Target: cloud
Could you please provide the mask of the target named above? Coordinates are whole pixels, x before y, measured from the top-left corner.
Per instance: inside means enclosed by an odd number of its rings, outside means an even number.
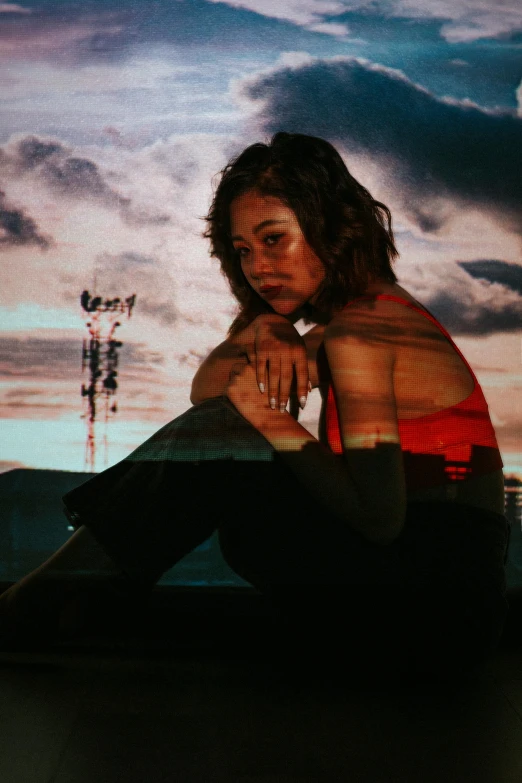
[[[338,35],[348,32],[345,21],[350,19],[350,14],[363,15],[367,18],[378,18],[384,25],[387,18],[434,20],[439,23],[441,36],[451,43],[472,41],[483,38],[496,38],[522,30],[522,9],[517,0],[433,0],[424,3],[417,0],[381,0],[377,3],[373,0],[341,0],[334,2],[318,0],[208,0],[214,3],[224,3],[235,8],[246,9],[267,17],[286,20],[310,30]],[[331,23],[332,30],[325,29],[332,17],[343,17]],[[335,26],[344,27],[344,30],[335,31]]]
[[[64,433],[73,429],[86,409],[86,399],[80,393],[82,384],[89,383],[89,374],[86,368],[82,373],[82,335],[77,338],[27,335],[23,338],[0,334],[0,416],[3,420],[14,419],[38,420],[48,422],[66,417],[67,423],[64,427]],[[169,417],[169,387],[165,385],[164,356],[143,343],[126,342],[124,337],[124,342],[119,352],[117,371],[118,390],[116,400],[119,411],[116,420],[133,420],[138,416],[141,420],[165,422]],[[104,406],[100,399],[99,420],[103,420]]]
[[[175,324],[178,319],[178,314],[176,306],[169,300],[159,301],[150,297],[140,297],[140,312],[158,321],[165,326],[171,326]]]
[[[226,48],[239,46],[254,50],[261,37],[260,28],[269,35],[284,36],[288,47],[295,34],[291,24],[309,32],[345,40],[349,33],[352,17],[364,37],[364,25],[386,27],[389,19],[394,19],[405,28],[413,20],[439,29],[441,37],[450,43],[467,42],[487,38],[502,39],[522,30],[522,10],[517,0],[395,0],[258,0],[210,0],[191,3],[162,0],[146,5],[123,0],[108,0],[102,4],[64,3],[51,0],[31,11],[16,3],[1,3],[0,57],[11,62],[18,60],[72,64],[105,63],[109,65],[125,60],[144,47],[158,46],[181,47],[209,42]],[[249,11],[258,15],[256,20],[251,20]]]
[[[110,172],[93,160],[82,155],[75,154],[71,148],[59,141],[32,135],[12,140],[0,150],[0,172],[9,178],[32,177],[63,200],[86,200],[119,210],[124,221],[129,224],[138,226],[146,224],[161,225],[170,223],[170,216],[154,207],[138,203],[120,192],[110,184]]]
[[[522,329],[522,297],[508,296],[501,286],[489,286],[485,288],[486,297],[475,298],[469,292],[456,292],[452,290],[440,288],[437,293],[427,298],[427,306],[441,321],[447,330],[453,335],[472,336],[485,336],[497,332],[509,332]]]
[[[20,171],[32,170],[52,159],[56,156],[60,156],[65,154],[65,148],[63,144],[59,142],[46,140],[41,139],[35,136],[29,136],[19,140],[16,144],[11,154],[12,162],[18,167]],[[9,154],[2,151],[0,160],[7,162],[9,158]]]
[[[17,208],[7,202],[5,193],[0,190],[0,250],[5,250],[10,247],[26,245],[35,245],[44,250],[49,248],[51,244],[50,238],[39,232],[36,222],[20,208]]]
[[[59,141],[39,138],[35,134],[11,141],[0,152],[0,169],[12,176],[22,176],[28,174],[37,177],[51,190],[66,198],[99,200],[108,205],[127,207],[130,199],[124,198],[108,185],[100,168],[95,162],[83,156],[74,155],[68,147]]]
[[[179,313],[174,294],[175,286],[167,274],[163,265],[159,259],[129,251],[118,254],[106,253],[98,256],[96,266],[97,275],[108,291],[118,291],[126,281],[132,280],[133,291],[139,291],[137,305],[140,315],[146,315],[164,326],[173,326],[178,319]]]
[[[505,262],[498,260],[473,260],[475,261],[458,262],[459,266],[465,270],[471,277],[479,279],[485,280],[491,283],[498,283],[516,292],[522,296],[522,267],[518,264]]]
[[[7,378],[13,377],[30,379],[34,381],[48,380],[61,381],[72,376],[81,377],[82,339],[33,336],[26,337],[6,336],[5,334],[0,337],[0,377]],[[124,341],[120,352],[122,369],[133,371],[142,368],[150,372],[164,364],[164,356],[143,344]],[[25,397],[40,394],[40,386],[35,389],[23,391]],[[15,389],[6,392],[7,397],[16,397],[19,392]]]
[[[84,197],[103,198],[109,200],[114,199],[122,204],[121,196],[120,198],[106,185],[101,176],[98,167],[91,161],[84,158],[69,157],[56,163],[50,163],[45,169],[45,175],[48,185],[65,195],[80,198]]]
[[[24,339],[3,335],[0,339],[0,377],[6,378],[11,377],[38,379],[59,379],[80,367],[81,359],[81,342],[74,340],[31,338]]]
[[[40,235],[43,230],[53,236],[53,253],[36,254],[30,246],[11,252],[0,267],[0,287],[4,309],[0,315],[11,331],[47,328],[83,327],[78,298],[82,290],[91,288],[96,277],[97,292],[105,297],[137,295],[137,305],[129,322],[125,322],[124,340],[138,342],[144,339],[159,350],[168,343],[172,362],[189,348],[220,343],[230,322],[231,296],[219,271],[219,264],[209,258],[207,241],[201,237],[205,225],[200,216],[206,214],[211,196],[211,177],[226,164],[231,139],[202,135],[173,137],[138,150],[109,146],[71,148],[57,138],[14,137],[0,149],[0,177],[5,181],[13,203],[24,207],[24,213],[32,217]],[[63,164],[71,158],[90,161],[94,167],[71,171]],[[66,186],[54,176],[51,166],[67,172]],[[128,200],[128,206],[118,208],[108,190]],[[77,188],[72,185],[80,178],[79,197]],[[175,350],[169,341],[175,333]],[[39,321],[32,316],[40,311]],[[57,311],[65,315],[56,319]]]
[[[112,60],[117,53],[120,58],[133,34],[129,29],[131,14],[119,8],[88,10],[82,5],[75,7],[72,3],[67,6],[52,1],[35,9],[25,9],[17,4],[0,4],[7,10],[2,14],[2,25],[0,29],[1,59],[12,61],[22,59],[26,61],[50,60],[68,62],[81,60],[85,54],[98,60]],[[20,20],[20,14],[24,16],[23,25]]]
[[[499,38],[522,30],[522,9],[517,0],[444,0],[420,3],[416,0],[391,0],[386,6],[391,7],[393,15],[398,16],[442,20],[441,34],[449,43],[467,42],[487,38]]]
[[[482,265],[492,262],[470,261],[468,262],[443,262],[432,265],[419,264],[410,271],[410,279],[401,282],[406,288],[415,292],[414,294],[453,336],[474,337],[484,337],[499,333],[508,333],[522,330],[522,292],[515,287],[506,283],[508,277],[520,279],[520,274],[508,273],[507,269],[514,266],[505,262],[493,262],[496,267],[495,271],[489,270],[487,277]],[[475,270],[481,274],[472,272],[476,263]]]
[[[0,3],[0,14],[7,14],[11,13],[18,14],[31,14],[32,10],[21,6],[17,4],[9,3]]]
[[[345,12],[350,5],[345,2],[333,0],[208,0],[213,3],[223,3],[232,7],[251,11],[266,17],[288,21],[311,31],[344,37],[349,33],[348,25],[341,23],[332,23],[328,20]]]
[[[145,266],[153,265],[155,260],[152,256],[145,255],[132,251],[127,251],[119,255],[119,261],[124,268],[129,270],[133,268]]]
[[[363,156],[380,166],[382,176],[397,195],[399,181],[404,212],[424,231],[437,231],[455,210],[455,201],[466,207],[487,210],[509,230],[522,231],[522,180],[518,174],[522,169],[522,119],[511,112],[487,111],[470,102],[437,97],[424,88],[410,81],[402,72],[356,58],[335,57],[328,59],[314,59],[307,63],[283,64],[263,73],[247,77],[239,83],[239,100],[248,103],[252,114],[252,124],[257,124],[265,134],[283,130],[325,137],[338,145],[350,156]]]
[[[349,29],[346,24],[329,22],[321,22],[323,23],[314,24],[307,26],[310,31],[342,38],[346,37],[349,33]]]
[[[244,51],[256,49],[260,40],[260,28],[270,34],[282,35],[289,39],[294,37],[296,31],[289,25],[277,25],[277,19],[284,21],[288,16],[284,2],[282,14],[277,11],[277,0],[259,0],[269,8],[273,6],[274,12],[265,16],[259,16],[254,25],[249,13],[238,13],[228,5],[202,0],[192,3],[157,0],[153,3],[137,3],[130,0],[108,0],[103,3],[64,3],[57,0],[50,0],[32,14],[24,16],[23,26],[17,13],[4,14],[0,28],[0,60],[59,63],[68,66],[96,64],[103,63],[110,67],[157,47],[164,56],[165,46],[170,48],[169,56],[181,62],[186,61],[182,53],[189,46],[200,46],[207,43],[224,51],[233,50],[239,45]],[[338,2],[315,0],[293,0],[288,21],[297,13],[304,23],[329,24],[328,9],[343,8],[343,4]],[[344,22],[336,21],[328,32],[336,37],[346,29]],[[318,14],[308,11],[315,5],[321,10]],[[298,13],[302,3],[305,12]]]
[[[522,442],[522,425],[515,405],[511,415],[508,414],[505,421],[499,425],[495,425],[495,432],[502,451],[504,462],[512,461],[516,460],[520,464],[521,457],[520,450],[520,445]],[[519,386],[515,393],[519,393]],[[522,480],[522,472],[519,476]]]

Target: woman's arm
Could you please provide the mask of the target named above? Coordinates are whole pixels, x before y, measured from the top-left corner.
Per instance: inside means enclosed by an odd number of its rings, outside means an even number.
[[[335,316],[325,330],[324,342],[337,402],[343,448],[343,457],[336,456],[289,416],[257,404],[251,368],[245,367],[241,377],[232,380],[227,393],[236,406],[280,454],[309,493],[334,515],[372,542],[385,545],[394,541],[403,527],[406,508],[406,490],[395,403],[393,375],[395,352],[390,337],[390,324],[383,312],[365,310],[362,303],[356,307]]]
[[[394,377],[398,338],[403,332],[401,307],[394,302],[380,301],[362,301],[337,314],[325,331],[325,345],[336,401],[343,454],[342,458],[367,516],[382,534],[384,542],[392,541],[402,531],[406,513],[407,499],[402,450],[400,445]]]
[[[195,405],[207,399],[224,395],[226,390],[233,365],[243,360],[246,365],[248,361],[244,350],[254,353],[254,327],[253,322],[236,335],[224,341],[211,352],[197,370],[192,382],[190,397],[191,404]]]
[[[291,322],[284,317],[276,314],[261,314],[250,325],[236,335],[227,339],[213,350],[199,368],[193,379],[190,398],[192,404],[197,404],[209,398],[225,394],[231,371],[237,365],[252,363],[256,370],[258,383],[264,383],[267,397],[276,399],[276,408],[282,402],[286,406],[288,400],[294,398],[292,408],[298,408],[298,398],[306,398],[308,393],[309,370],[313,364],[313,378],[317,377],[314,355],[312,362],[308,356],[309,346],[296,330]],[[309,340],[317,346],[317,335]]]

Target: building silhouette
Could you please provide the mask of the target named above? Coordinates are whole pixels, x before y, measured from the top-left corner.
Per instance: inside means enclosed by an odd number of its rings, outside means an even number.
[[[506,476],[504,480],[505,498],[505,515],[513,526],[522,526],[522,480],[515,476]]]
[[[510,523],[510,538],[508,558],[506,569],[506,575],[508,586],[522,586],[522,482],[521,478],[512,475],[505,477],[504,481],[505,497],[505,514]]]
[[[487,472],[492,448],[487,446],[473,445],[471,449],[470,458],[465,460],[448,459],[444,453],[420,453],[408,451],[403,451],[404,466],[407,473],[416,487],[441,485],[447,482],[448,478],[453,482],[461,481],[476,473]],[[426,483],[426,477],[429,477],[429,483]]]

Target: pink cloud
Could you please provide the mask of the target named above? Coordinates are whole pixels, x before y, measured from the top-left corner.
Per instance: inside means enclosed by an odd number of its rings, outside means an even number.
[[[15,13],[25,14],[29,14],[33,13],[31,9],[21,6],[17,4],[9,3],[0,3],[0,14]]]

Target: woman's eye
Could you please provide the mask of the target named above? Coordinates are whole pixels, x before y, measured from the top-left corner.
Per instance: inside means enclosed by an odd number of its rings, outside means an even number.
[[[247,255],[249,251],[248,248],[244,247],[238,247],[240,248],[236,248],[236,252],[239,257],[239,258],[243,258]]]
[[[272,234],[274,235],[270,235],[266,236],[264,240],[267,245],[271,246],[277,243],[277,241],[284,235],[282,234]]]

